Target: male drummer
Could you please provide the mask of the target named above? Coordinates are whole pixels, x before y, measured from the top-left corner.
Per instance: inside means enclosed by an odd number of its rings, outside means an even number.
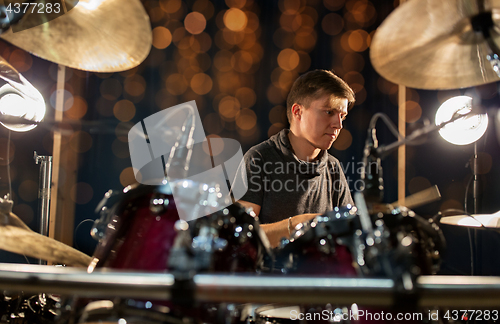
[[[248,190],[239,202],[244,206],[251,207],[258,216],[261,224],[273,247],[278,246],[281,238],[288,237],[296,225],[331,210],[337,206],[345,206],[353,203],[348,184],[338,160],[327,152],[339,135],[342,128],[342,124],[355,100],[354,93],[347,83],[330,71],[322,70],[314,70],[302,75],[294,82],[287,98],[287,116],[290,126],[267,140],[249,149],[244,158],[247,176]]]

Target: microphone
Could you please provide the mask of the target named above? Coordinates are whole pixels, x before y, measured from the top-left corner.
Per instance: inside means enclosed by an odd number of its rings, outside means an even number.
[[[0,34],[6,32],[11,26],[12,25],[18,22],[24,16],[26,11],[22,9],[21,9],[16,14],[16,8],[13,8],[12,3],[9,4],[10,8],[8,9],[4,4],[0,5]]]
[[[384,188],[383,183],[383,172],[381,164],[381,159],[377,151],[378,147],[378,141],[376,135],[376,128],[373,126],[368,129],[368,136],[365,145],[364,150],[363,163],[364,167],[361,176],[363,183],[361,190],[365,197],[367,203],[380,203],[383,199],[383,192]]]
[[[193,136],[195,128],[195,115],[192,109],[189,109],[188,115],[182,127],[182,131],[175,144],[172,148],[167,162],[165,166],[166,175],[170,179],[183,179],[187,177],[190,161],[192,154],[194,141]]]

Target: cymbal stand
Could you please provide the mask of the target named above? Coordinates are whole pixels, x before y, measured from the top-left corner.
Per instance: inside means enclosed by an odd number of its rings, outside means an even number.
[[[500,57],[499,59],[500,50],[494,41],[491,35],[491,31],[494,30],[495,24],[492,17],[492,12],[485,11],[471,18],[471,23],[473,28],[476,33],[480,33],[484,38],[488,47],[488,52],[489,52],[486,56],[486,58],[490,63],[494,72],[500,77]],[[480,3],[482,11],[484,9],[484,3]]]
[[[34,157],[36,164],[40,164],[39,179],[39,189],[38,196],[39,202],[40,224],[40,235],[48,236],[49,215],[50,207],[51,184],[52,180],[52,164],[53,160],[52,156],[39,156],[35,150]],[[46,262],[40,259],[39,264],[45,264]]]

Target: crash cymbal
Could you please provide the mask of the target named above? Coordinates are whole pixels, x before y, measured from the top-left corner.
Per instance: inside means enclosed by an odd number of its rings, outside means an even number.
[[[18,47],[46,60],[80,70],[99,72],[117,72],[130,69],[142,63],[149,53],[152,42],[152,35],[150,21],[143,6],[139,0],[79,0],[75,7],[74,1],[65,0],[67,13],[54,19],[48,14],[31,13],[29,9],[24,16],[14,27],[21,31],[13,32],[12,28],[0,36],[0,37]],[[45,2],[61,2],[52,0]]]
[[[492,12],[492,15],[479,16],[478,21],[492,20],[495,26],[500,26],[500,0],[412,0],[404,3],[398,7],[388,16],[375,33],[371,43],[370,56],[373,66],[381,76],[392,82],[414,88],[427,89],[449,89],[469,87],[499,81],[499,77],[494,71],[486,56],[489,52],[489,47],[481,32],[475,32],[470,19],[482,12]],[[500,43],[500,36],[496,30],[491,30],[492,41],[499,47]],[[484,1],[484,9],[479,8]]]
[[[441,218],[440,223],[444,224],[460,226],[477,228],[481,228],[500,229],[500,216],[499,212],[494,214],[473,215],[471,216],[467,215],[463,215],[449,216]]]

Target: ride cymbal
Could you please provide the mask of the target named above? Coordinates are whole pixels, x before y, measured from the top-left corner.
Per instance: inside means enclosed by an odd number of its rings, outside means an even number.
[[[471,215],[473,216],[465,215],[459,215],[443,217],[441,218],[440,223],[443,224],[460,226],[476,228],[500,229],[500,213],[498,212],[494,214]]]
[[[65,0],[67,13],[55,18],[49,14],[32,12],[30,8],[19,22],[15,24],[16,33],[10,29],[4,33],[0,37],[12,44],[34,55],[55,63],[82,70],[97,72],[116,72],[123,71],[133,68],[143,62],[149,53],[152,42],[152,34],[149,18],[143,6],[139,0],[79,0],[75,6],[74,1]],[[55,2],[62,2],[51,0],[44,3]]]
[[[490,48],[482,32],[478,30],[478,26],[485,27],[489,30],[493,42],[498,48],[500,44],[500,36],[497,29],[500,24],[500,0],[412,0],[402,4],[389,15],[375,33],[371,44],[370,57],[374,67],[380,75],[392,82],[414,88],[435,90],[440,89],[451,89],[469,87],[499,81],[500,77],[496,74],[486,56],[490,52]],[[488,27],[488,23],[493,26]]]

